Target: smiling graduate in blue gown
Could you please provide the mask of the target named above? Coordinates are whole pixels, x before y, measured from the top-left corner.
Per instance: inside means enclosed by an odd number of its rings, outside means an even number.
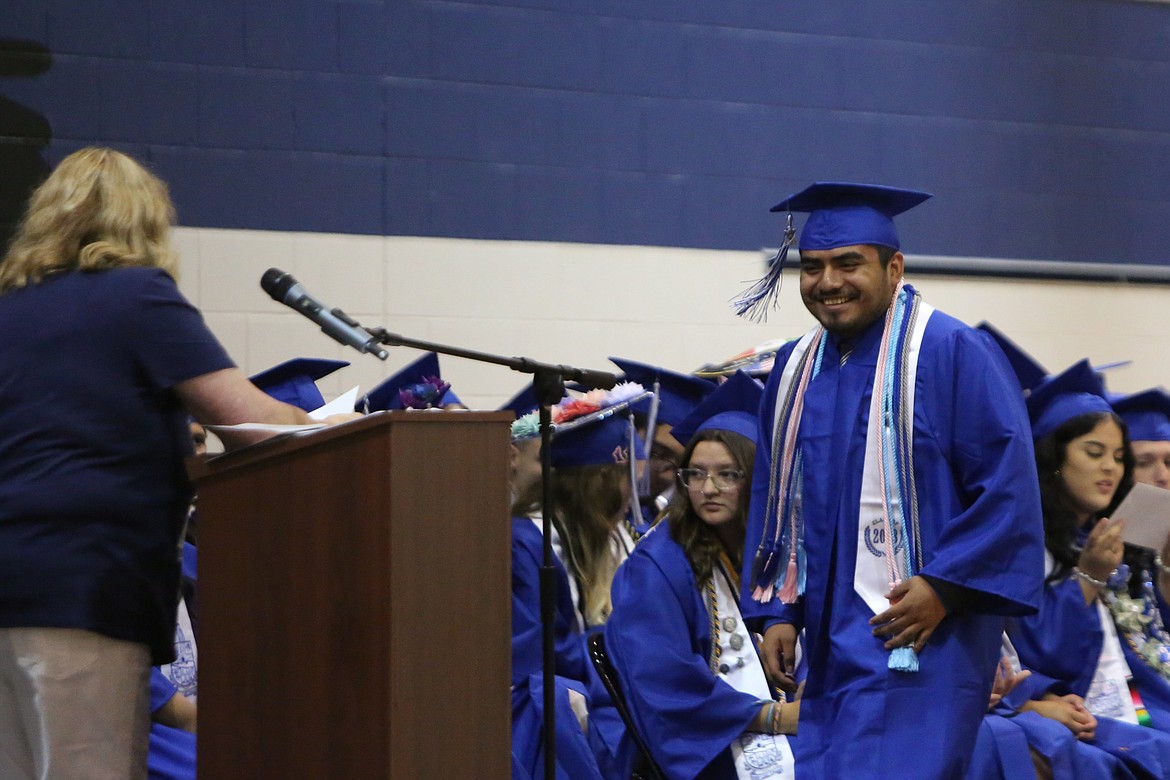
[[[928,194],[868,185],[818,183],[779,204],[779,211],[810,211],[800,239],[802,299],[822,326],[780,349],[765,392],[761,410],[744,576],[744,613],[765,635],[763,654],[781,683],[791,665],[791,639],[803,628],[809,664],[797,744],[811,740],[813,752],[796,767],[800,777],[961,777],[970,759],[988,702],[1006,616],[1035,612],[1042,587],[1042,532],[1026,414],[1011,371],[989,337],[928,306],[901,278],[904,261],[892,217],[928,199]]]

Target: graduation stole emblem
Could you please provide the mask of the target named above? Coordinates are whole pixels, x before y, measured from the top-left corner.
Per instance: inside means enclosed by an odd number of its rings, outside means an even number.
[[[886,314],[871,399],[860,500],[854,589],[876,614],[889,605],[884,596],[894,585],[914,575],[922,567],[913,463],[913,412],[916,371],[923,334],[933,310],[911,286],[900,281]],[[772,461],[764,529],[752,568],[753,598],[765,604],[778,594],[783,603],[794,603],[804,591],[806,570],[802,508],[803,457],[797,443],[804,398],[809,382],[819,374],[824,354],[824,329],[820,325],[801,338],[785,365],[778,388],[771,449]],[[917,671],[917,660],[911,648],[898,648],[891,654],[890,669]]]

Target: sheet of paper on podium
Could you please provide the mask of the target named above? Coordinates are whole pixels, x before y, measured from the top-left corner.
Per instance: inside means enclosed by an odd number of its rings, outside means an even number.
[[[210,431],[218,435],[222,432],[237,432],[268,433],[274,436],[289,435],[311,431],[326,427],[323,423],[317,423],[297,425],[257,423],[244,423],[232,425],[210,425],[204,426]],[[332,414],[353,413],[358,393],[359,387],[355,386],[348,391],[308,414],[313,420],[323,420]]]

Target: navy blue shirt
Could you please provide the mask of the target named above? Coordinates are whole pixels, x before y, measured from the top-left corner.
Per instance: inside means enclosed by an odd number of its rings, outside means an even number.
[[[171,387],[180,382],[234,365],[232,361],[168,274],[157,269],[127,268],[88,273],[69,272],[0,296],[0,463],[0,627],[73,627],[150,645],[155,665],[171,660],[179,579],[179,542],[191,494],[182,459],[192,451],[185,413]]]

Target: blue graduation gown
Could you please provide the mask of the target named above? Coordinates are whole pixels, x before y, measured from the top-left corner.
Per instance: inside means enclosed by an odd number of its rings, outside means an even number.
[[[1072,693],[1083,697],[1087,694],[1098,664],[1105,636],[1096,605],[1085,603],[1082,590],[1074,578],[1069,577],[1046,585],[1041,608],[1037,615],[1022,617],[1013,622],[1010,633],[1022,665],[1033,670],[1038,681],[1027,681],[1037,685],[1046,680],[1044,687],[1056,693]],[[1163,770],[1170,773],[1170,736],[1166,732],[1170,723],[1166,708],[1170,694],[1166,681],[1131,651],[1123,638],[1120,643],[1144,703],[1148,697],[1153,729],[1107,718],[1099,718],[1096,737],[1090,744],[1120,759],[1139,776],[1144,772],[1156,777],[1164,777]]]
[[[612,587],[613,611],[605,627],[606,647],[620,678],[634,722],[658,764],[669,778],[736,778],[729,744],[742,734],[760,709],[756,697],[736,690],[712,672],[708,661],[711,650],[710,619],[704,591],[700,591],[685,553],[671,537],[669,525],[664,521],[644,537],[618,571]]]
[[[194,780],[196,769],[196,736],[189,732],[152,722],[150,732],[148,754],[148,777],[152,780]],[[178,691],[172,682],[156,667],[152,667],[150,683],[150,707],[152,714],[164,706]]]
[[[573,779],[628,774],[633,749],[626,736],[624,727],[588,657],[584,634],[578,630],[567,574],[559,559],[553,557],[557,587],[554,625],[556,726],[558,777]],[[512,521],[512,658],[513,766],[524,769],[521,777],[543,778],[543,680],[542,629],[540,619],[540,570],[543,564],[543,534],[530,518],[514,517]],[[583,735],[568,704],[569,687],[585,695],[589,712],[589,734]]]
[[[1035,615],[1019,618],[1011,622],[1009,633],[1023,667],[1032,670],[1033,674],[1059,682],[1067,689],[1057,693],[1070,692],[1083,697],[1091,684],[1101,653],[1104,636],[1095,604],[1085,604],[1082,589],[1074,578],[1069,578],[1045,584],[1040,611]]]
[[[1034,780],[1035,776],[1026,735],[1012,720],[995,713],[988,713],[984,717],[979,729],[972,761],[966,773],[967,780]]]
[[[542,629],[540,619],[540,570],[543,564],[543,533],[530,518],[515,516],[512,520],[512,681],[516,685],[542,669]],[[553,561],[556,572],[555,647],[558,674],[576,680],[587,680],[589,664],[582,634],[579,630],[566,571],[554,554]]]
[[[765,605],[751,600],[751,565],[762,534],[772,462],[771,447],[778,382],[795,343],[782,347],[763,397],[745,555],[744,612],[761,629],[780,621],[804,628],[809,669],[802,706],[799,742],[809,738],[823,748],[819,760],[797,761],[801,777],[961,777],[965,771],[988,701],[1005,615],[1027,614],[1038,607],[1042,585],[1043,531],[1030,431],[1019,387],[996,348],[985,335],[936,310],[926,326],[916,375],[913,442],[924,574],[962,588],[969,608],[953,611],[939,625],[921,655],[919,673],[889,671],[889,655],[867,622],[874,615],[853,589],[859,505],[871,395],[883,323],[879,320],[859,336],[844,367],[836,339],[828,337],[820,374],[809,383],[797,440],[804,459],[803,511],[808,574],[804,596],[791,606],[774,599]]]

